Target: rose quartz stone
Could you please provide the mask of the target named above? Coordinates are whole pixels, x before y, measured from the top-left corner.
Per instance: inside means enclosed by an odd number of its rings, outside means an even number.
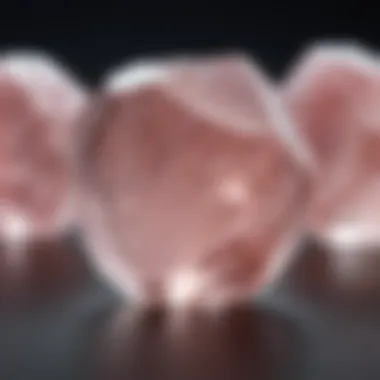
[[[16,51],[0,54],[0,237],[2,257],[1,271],[3,279],[9,276],[12,280],[20,274],[24,278],[26,268],[34,265],[27,253],[40,251],[36,247],[29,249],[30,244],[35,245],[36,241],[49,240],[48,245],[52,246],[52,241],[59,238],[74,221],[74,191],[71,165],[73,142],[79,116],[83,111],[87,98],[86,90],[70,73],[51,57],[41,52],[31,51]],[[50,272],[57,274],[62,267],[58,259],[56,267],[50,265]],[[52,253],[62,251],[62,247],[53,249]]]
[[[320,241],[328,252],[329,275],[334,277],[334,283],[355,287],[380,281],[380,276],[376,274],[380,269],[376,251],[380,248],[380,237],[378,230],[380,219],[380,204],[379,200],[380,182],[380,67],[378,58],[372,53],[360,46],[340,45],[319,45],[308,50],[286,82],[284,88],[285,98],[291,113],[318,159],[318,168],[314,188],[307,214],[307,227]]]
[[[103,275],[134,301],[148,304],[157,302],[172,305],[207,304],[223,304],[255,293],[272,280],[291,252],[298,238],[299,224],[308,190],[307,172],[313,164],[312,158],[294,129],[271,83],[257,66],[242,54],[221,54],[216,56],[180,57],[158,61],[142,61],[117,69],[106,77],[88,121],[89,127],[81,152],[81,177],[84,184],[84,229],[92,260]]]

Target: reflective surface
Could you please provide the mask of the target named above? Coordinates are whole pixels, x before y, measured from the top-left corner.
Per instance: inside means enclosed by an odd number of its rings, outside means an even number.
[[[85,285],[73,293],[44,297],[37,303],[31,303],[27,308],[4,312],[4,306],[0,316],[0,379],[34,379],[190,379],[319,379],[323,380],[380,379],[380,326],[379,300],[376,296],[366,301],[366,307],[359,310],[359,303],[338,302],[339,298],[327,297],[328,292],[304,286],[312,283],[313,276],[300,276],[306,268],[298,263],[285,280],[246,308],[237,309],[219,318],[197,314],[184,318],[178,315],[173,323],[173,318],[157,310],[145,315],[135,315],[128,307],[122,308],[119,300],[107,287],[90,277]],[[308,266],[316,268],[316,264],[309,260]],[[302,284],[304,292],[298,291]]]

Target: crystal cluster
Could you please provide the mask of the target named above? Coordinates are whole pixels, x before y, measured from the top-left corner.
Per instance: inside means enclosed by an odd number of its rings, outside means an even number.
[[[68,72],[47,55],[33,52],[10,52],[0,56],[0,241],[6,262],[22,268],[28,260],[28,245],[42,240],[59,241],[70,227],[78,227],[87,250],[87,257],[98,273],[130,300],[139,305],[163,304],[174,307],[186,305],[221,306],[244,301],[268,287],[285,273],[310,235],[323,247],[330,267],[329,284],[347,289],[380,287],[377,253],[380,238],[377,229],[380,213],[377,197],[380,174],[380,67],[375,54],[359,46],[320,44],[306,50],[281,83],[277,83],[252,59],[241,53],[178,56],[137,61],[118,67],[106,74],[91,94]],[[53,248],[62,256],[67,251]],[[319,281],[328,281],[321,275]]]

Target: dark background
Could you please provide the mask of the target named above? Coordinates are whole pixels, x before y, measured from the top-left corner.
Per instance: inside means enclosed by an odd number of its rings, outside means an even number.
[[[308,43],[321,39],[354,39],[380,48],[380,25],[377,11],[366,1],[339,4],[332,1],[326,4],[314,2],[276,4],[266,1],[246,6],[237,1],[212,4],[189,2],[172,3],[135,1],[102,1],[98,4],[63,0],[29,1],[10,0],[2,6],[0,21],[0,48],[29,47],[46,49],[62,59],[88,84],[94,85],[104,71],[123,60],[139,56],[186,51],[207,51],[236,48],[246,50],[260,61],[276,78],[282,75],[293,59]],[[118,299],[106,285],[91,277],[84,288],[68,297],[53,298],[22,311],[9,313],[4,307],[0,308],[0,380],[72,379],[85,377],[79,369],[91,344],[91,328],[98,317],[111,312],[118,304]],[[292,360],[297,366],[300,379],[346,380],[353,379],[380,379],[380,327],[376,317],[365,321],[344,311],[337,312],[297,296],[291,288],[284,287],[268,296],[266,303],[279,314],[291,315],[306,341]],[[298,340],[291,338],[286,343],[289,349],[297,345]],[[92,359],[93,367],[98,363]]]
[[[120,1],[113,0],[94,2],[60,0],[30,1],[14,0],[6,4],[2,10],[0,30],[0,46],[31,45],[46,48],[62,57],[88,81],[93,84],[103,71],[121,60],[136,56],[166,52],[195,50],[200,51],[218,50],[224,48],[242,48],[253,54],[270,70],[275,74],[281,74],[292,58],[305,44],[323,38],[354,38],[376,46],[380,41],[377,11],[369,1],[364,0],[341,4],[337,2],[284,2],[262,1],[249,4],[242,1],[211,2],[203,1],[173,2]]]

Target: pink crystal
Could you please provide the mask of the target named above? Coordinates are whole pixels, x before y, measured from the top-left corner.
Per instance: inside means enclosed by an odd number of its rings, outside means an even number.
[[[285,98],[291,111],[319,160],[319,170],[307,215],[307,227],[311,230],[329,247],[332,270],[337,278],[351,285],[366,282],[372,265],[377,262],[372,253],[367,255],[364,251],[378,247],[380,243],[378,228],[380,220],[380,203],[378,199],[380,184],[380,69],[378,58],[364,48],[347,45],[320,45],[309,50],[289,78],[285,86]]]
[[[159,300],[174,305],[196,302],[217,303],[229,297],[234,299],[251,294],[273,279],[275,269],[288,255],[298,235],[299,219],[307,193],[308,183],[305,172],[311,161],[283,108],[272,85],[259,68],[243,55],[227,54],[205,57],[181,57],[154,62],[143,61],[115,71],[106,78],[95,105],[89,115],[89,128],[82,153],[82,179],[86,189],[84,197],[85,229],[93,260],[100,271],[126,294],[139,301]]]
[[[72,195],[71,177],[69,168],[72,152],[73,128],[85,103],[86,97],[84,89],[57,63],[51,58],[44,54],[36,52],[10,52],[0,56],[0,203],[1,231],[5,238],[24,233],[32,234],[49,233],[67,223],[68,216],[71,212],[69,202]]]
[[[79,263],[73,254],[72,248],[61,241],[66,231],[74,222],[75,196],[72,168],[73,145],[79,116],[83,112],[87,99],[87,92],[68,71],[52,58],[43,53],[32,51],[17,51],[0,54],[0,262],[0,293],[14,296],[20,292],[25,296],[31,291],[51,290],[60,284],[73,280],[77,272]]]

